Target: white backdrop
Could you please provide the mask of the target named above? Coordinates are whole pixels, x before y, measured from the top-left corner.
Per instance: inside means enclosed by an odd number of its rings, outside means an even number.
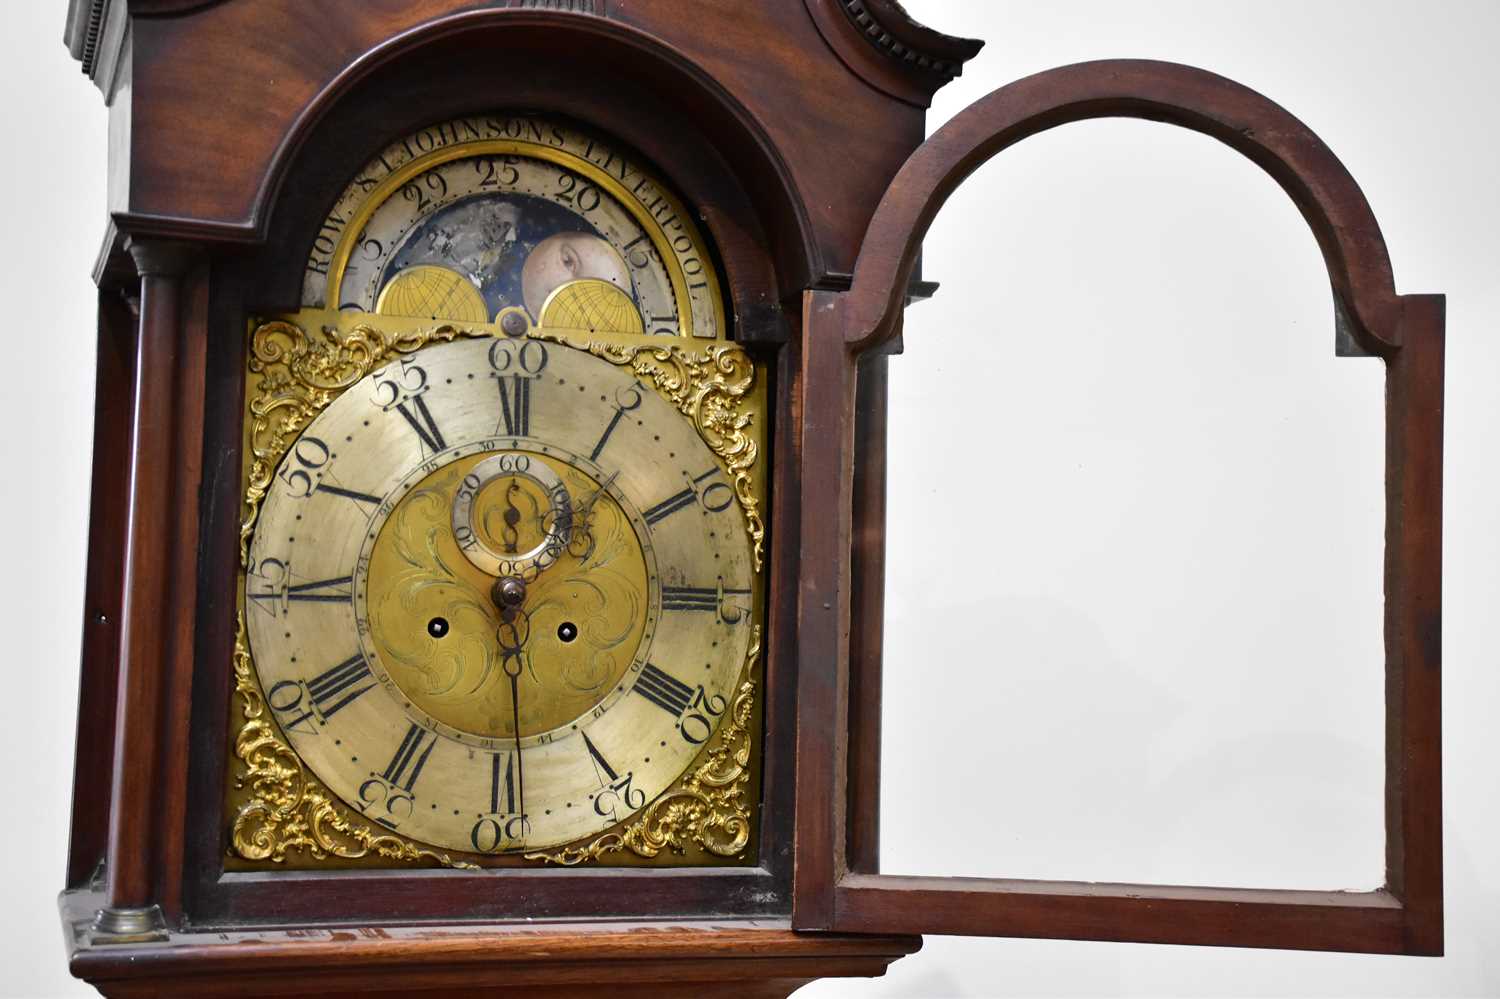
[[[961,190],[927,242],[926,271],[945,288],[910,314],[907,354],[893,363],[892,515],[903,543],[893,546],[884,857],[890,871],[1367,888],[1379,881],[1379,657],[1380,377],[1378,361],[1334,359],[1328,288],[1314,244],[1289,202],[1251,165],[1204,138],[1146,123],[1093,123],[1048,133],[1006,153]],[[1264,92],[1317,129],[1363,185],[1390,242],[1399,291],[1449,294],[1445,589],[1448,956],[1437,960],[1076,943],[934,938],[882,980],[814,984],[802,996],[1500,996],[1500,876],[1495,612],[1500,586],[1495,491],[1497,254],[1494,120],[1500,11],[1496,4],[1262,0],[1014,3],[906,0],[919,20],[990,43],[932,109],[932,127],[1003,82],[1055,65],[1116,55],[1162,58],[1208,67]],[[0,514],[15,526],[2,600],[13,666],[0,734],[12,806],[0,839],[9,903],[0,915],[5,997],[89,994],[66,976],[54,903],[64,864],[86,534],[93,375],[91,266],[103,226],[104,107],[60,43],[64,5],[15,4],[4,39],[4,181],[13,221],[0,266],[12,342]]]

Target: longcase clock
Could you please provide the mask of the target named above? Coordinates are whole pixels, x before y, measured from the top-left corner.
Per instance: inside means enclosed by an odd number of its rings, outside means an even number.
[[[925,107],[981,45],[918,26],[891,0],[786,0],[761,4],[513,0],[372,5],[354,0],[73,0],[66,39],[111,106],[111,202],[99,265],[98,416],[73,828],[62,910],[74,971],[108,995],[456,995],[503,988],[530,995],[785,995],[815,977],[877,975],[931,932],[1430,953],[1441,949],[1437,630],[1443,315],[1438,296],[1396,296],[1380,232],[1356,185],[1317,137],[1275,104],[1218,76],[1167,63],[1113,62],[1061,68],[1003,87],[923,141]],[[1148,116],[1217,136],[1270,171],[1303,210],[1329,265],[1340,353],[1379,355],[1388,367],[1388,884],[1365,894],[889,877],[878,870],[880,671],[880,621],[883,520],[885,385],[906,302],[933,292],[917,271],[921,237],[949,194],[979,164],[1040,129],[1095,116]]]

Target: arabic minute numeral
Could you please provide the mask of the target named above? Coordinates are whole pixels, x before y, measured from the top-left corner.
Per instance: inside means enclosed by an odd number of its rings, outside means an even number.
[[[331,457],[331,451],[323,440],[309,435],[303,435],[294,445],[277,478],[287,484],[293,498],[302,499],[311,495],[316,490],[316,480],[320,478]]]
[[[557,196],[559,200],[575,207],[586,214],[598,208],[602,199],[600,191],[594,186],[586,182],[580,183],[579,178],[570,172],[563,171],[559,173]]]
[[[616,817],[618,805],[622,804],[632,812],[644,806],[646,799],[645,791],[633,786],[633,770],[620,775],[589,738],[587,733],[580,733],[594,765],[601,790],[594,798],[594,809],[597,815]]]
[[[528,340],[517,343],[497,341],[489,349],[489,361],[498,386],[500,414],[495,433],[516,437],[530,436],[531,418],[532,386],[546,368],[548,360],[548,353],[543,343]]]
[[[386,412],[396,411],[417,435],[425,453],[429,451],[435,454],[447,449],[445,439],[425,399],[428,388],[427,370],[403,356],[396,365],[389,366],[374,373],[375,385],[374,403]]]

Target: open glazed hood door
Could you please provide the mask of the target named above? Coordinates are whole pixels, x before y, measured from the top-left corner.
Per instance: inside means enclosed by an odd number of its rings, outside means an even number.
[[[1438,955],[1443,950],[1440,733],[1440,593],[1444,299],[1435,295],[1397,295],[1384,242],[1372,212],[1354,180],[1317,136],[1275,103],[1222,77],[1184,66],[1144,61],[1108,61],[1059,68],[1008,85],[967,108],[916,150],[890,185],[869,227],[848,293],[808,292],[804,307],[804,422],[799,457],[803,489],[799,633],[797,817],[794,926],[808,930],[1013,936]],[[979,166],[1027,136],[1073,121],[1106,117],[1144,118],[1178,125],[1219,139],[1263,167],[1295,202],[1319,241],[1332,285],[1339,355],[1376,355],[1386,363],[1386,553],[1384,562],[1386,678],[1385,884],[1375,892],[1304,891],[881,875],[871,847],[850,847],[851,836],[875,820],[879,770],[849,765],[852,749],[870,745],[869,720],[879,716],[878,673],[860,679],[861,661],[851,662],[850,635],[877,628],[850,598],[856,587],[853,537],[856,365],[898,334],[905,292],[925,233],[950,194]]]

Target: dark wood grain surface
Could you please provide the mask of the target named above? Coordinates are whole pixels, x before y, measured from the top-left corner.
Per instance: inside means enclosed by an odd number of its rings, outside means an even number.
[[[544,997],[616,995],[638,997],[736,995],[779,998],[819,976],[880,976],[891,962],[920,948],[920,939],[908,936],[797,934],[783,921],[693,921],[664,924],[642,923],[472,926],[435,924],[403,927],[351,926],[341,928],[219,933],[177,933],[161,944],[88,948],[70,941],[71,969],[112,997],[176,995],[199,997],[316,996],[472,996],[490,990]],[[64,914],[86,922],[97,896],[79,895]]]
[[[174,586],[179,580],[178,520],[169,513],[186,505],[191,512],[196,488],[196,456],[179,451],[185,437],[190,442],[197,426],[179,406],[181,395],[194,393],[190,380],[197,367],[182,339],[182,277],[188,266],[188,255],[179,247],[140,242],[131,251],[141,275],[140,320],[134,362],[127,509],[120,528],[123,536],[123,592],[106,863],[108,907],[137,908],[161,903],[159,856],[166,803],[162,794],[173,739],[164,737],[170,670],[168,660],[175,646]]]
[[[100,291],[96,369],[95,418],[87,573],[85,591],[72,817],[66,887],[83,888],[104,858],[107,840],[123,596],[124,528],[129,500],[129,446],[133,397],[136,320],[127,300],[115,291]]]
[[[690,93],[712,100],[722,126],[743,132],[775,165],[798,204],[803,254],[813,275],[850,270],[863,229],[885,185],[923,134],[923,110],[874,90],[831,55],[800,0],[773,3],[701,4],[685,19],[681,0],[640,0],[611,6],[609,18],[558,10],[476,7],[463,0],[429,0],[377,5],[354,0],[263,0],[254,4],[224,3],[184,17],[139,19],[133,24],[132,173],[128,202],[110,206],[129,215],[135,229],[251,242],[262,234],[291,158],[324,117],[362,78],[396,62],[423,62],[423,51],[465,34],[473,45],[483,33],[543,28],[549,40],[512,59],[492,58],[486,109],[514,103],[512,90],[537,68],[559,64],[578,74],[625,79],[663,79],[655,97],[668,102]],[[637,105],[639,115],[654,114],[654,100]],[[866,46],[872,65],[886,57]],[[269,44],[246,46],[245,38],[266,38]]]

